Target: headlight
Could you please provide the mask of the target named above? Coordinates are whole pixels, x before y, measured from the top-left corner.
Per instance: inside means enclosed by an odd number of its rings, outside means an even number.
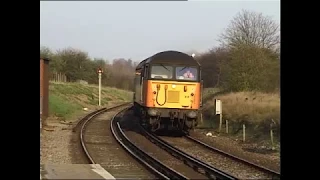
[[[192,118],[196,118],[197,117],[197,113],[195,111],[191,111],[187,113],[187,117]]]
[[[159,112],[155,109],[151,109],[153,108],[149,109],[148,110],[148,115],[152,116],[156,116],[158,113]]]

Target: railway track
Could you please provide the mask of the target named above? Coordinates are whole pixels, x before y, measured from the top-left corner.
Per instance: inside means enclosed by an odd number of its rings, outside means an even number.
[[[218,153],[230,159],[231,160],[250,166],[261,171],[265,173],[270,174],[272,179],[280,179],[280,172],[277,172],[273,170],[267,168],[251,162],[223,151],[213,147],[203,142],[188,135],[187,135],[185,136],[184,136],[187,140],[191,141],[207,149],[216,153]]]
[[[164,179],[189,179],[178,172],[160,162],[160,161],[152,157],[145,152],[133,143],[126,135],[123,131],[118,120],[117,121],[116,117],[121,115],[121,112],[120,112],[114,116],[111,122],[111,130],[115,138],[121,146],[137,160],[152,172],[159,178]],[[125,111],[124,109],[122,112]]]
[[[203,162],[181,151],[170,146],[169,144],[145,130],[138,123],[134,123],[134,117],[130,117],[124,121],[129,121],[135,125],[134,129],[139,129],[137,133],[141,136],[127,132],[123,131],[121,125],[124,125],[125,123],[117,121],[113,118],[112,127],[112,131],[120,144],[139,161],[146,166],[157,175],[160,179],[192,179],[196,177],[202,179],[237,179],[237,178],[216,168],[206,164]],[[166,155],[174,161],[174,166],[170,163],[163,163],[167,160],[164,160]],[[144,138],[152,142],[151,144],[144,145],[143,141],[141,142],[136,142]],[[157,148],[156,143],[166,154],[157,153]],[[151,151],[150,148],[146,148],[146,146],[150,147],[152,144],[154,147]],[[133,135],[138,136],[133,139]],[[127,134],[131,137],[129,139],[126,134]],[[158,159],[157,158],[161,159],[161,163]],[[180,168],[176,167],[180,165]]]
[[[217,168],[207,164],[204,162],[190,155],[171,145],[157,136],[151,133],[144,129],[144,128],[140,127],[142,130],[146,138],[147,138],[152,142],[169,153],[173,156],[182,161],[189,166],[194,170],[205,175],[207,178],[212,179],[237,179],[236,177],[226,172],[222,171]]]
[[[125,107],[123,106],[127,106],[131,103],[126,103],[110,108],[103,108],[98,110],[91,113],[90,113],[78,122],[77,126],[80,126],[81,124],[80,136],[80,140],[81,146],[84,152],[85,153],[88,160],[91,164],[96,164],[96,163],[90,154],[88,150],[87,144],[84,139],[86,127],[90,122],[92,120],[97,116],[103,113],[114,110],[118,108]]]
[[[178,137],[158,136],[153,135],[153,138],[158,141],[162,141],[169,144],[172,149],[177,149],[180,151],[198,159],[200,161],[204,162],[209,166],[217,167],[220,170],[229,174],[238,179],[280,179],[280,173],[273,171],[250,162],[239,158],[230,154],[224,152],[208,145],[192,137],[187,135],[182,137]]]
[[[103,113],[104,112],[110,111],[113,109],[115,109],[124,105],[124,104],[119,105],[121,106],[112,107],[111,109],[103,108],[96,111],[92,112],[88,114],[84,117],[82,118],[73,126],[72,131],[73,132],[70,144],[71,144],[70,152],[72,157],[72,162],[75,164],[85,164],[94,163],[93,159],[87,156],[86,147],[82,141],[83,141],[83,131],[84,133],[83,125],[89,122],[95,117],[98,115]]]
[[[152,178],[171,179],[190,179],[190,177],[165,164],[152,156],[136,145],[136,143],[131,140],[127,136],[123,130],[119,121],[122,114],[130,108],[125,108],[113,116],[109,124],[111,129],[110,133],[114,138],[123,148],[127,152],[154,175],[156,176]],[[179,147],[175,147],[161,138],[147,131],[139,125],[139,129],[143,136],[153,143],[173,156],[188,166],[197,172],[202,174],[209,179],[244,179],[236,176],[227,171],[216,168],[217,166],[213,166],[200,159],[196,158],[197,157],[179,149]],[[127,106],[131,103],[126,103],[108,109],[104,108],[89,114],[84,118],[80,120],[75,128],[80,127],[80,139],[82,149],[87,158],[87,161],[94,164],[96,161],[92,156],[88,150],[88,144],[85,140],[85,132],[89,122],[97,116],[106,112],[114,110],[123,107]],[[255,166],[255,168],[273,175],[271,176],[280,179],[280,174],[271,170],[259,166],[214,148],[190,136],[184,136],[183,139],[196,144],[206,150],[217,153],[235,161],[240,162],[249,166]]]
[[[86,163],[99,164],[116,178],[119,179],[153,179],[156,177],[137,162],[125,151],[121,147],[114,138],[110,130],[111,123],[111,119],[115,113],[130,106],[130,103],[126,103],[108,109],[104,108],[89,114],[79,122],[78,127],[78,136],[80,136],[78,139],[78,144],[80,145],[83,152],[78,155],[86,159]]]

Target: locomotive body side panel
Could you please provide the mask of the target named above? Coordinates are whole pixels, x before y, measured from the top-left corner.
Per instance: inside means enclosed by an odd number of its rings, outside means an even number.
[[[141,105],[144,106],[146,105],[146,101],[147,97],[146,99],[147,94],[148,82],[147,84],[148,80],[143,80],[142,87],[141,86],[142,90],[141,93],[142,91],[142,100]]]
[[[134,83],[134,102],[139,103],[140,105],[141,93],[140,94],[141,89],[140,80],[141,78],[139,73],[137,73],[135,74]]]
[[[135,86],[134,95],[134,102],[135,102],[141,105],[141,106],[145,106],[147,92],[148,86],[148,80],[145,78],[147,73],[147,71],[144,67],[144,69],[140,69],[139,71],[136,71],[136,73],[134,81],[134,88]]]

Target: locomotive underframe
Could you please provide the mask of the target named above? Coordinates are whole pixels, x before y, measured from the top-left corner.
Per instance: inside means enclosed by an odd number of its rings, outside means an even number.
[[[169,130],[176,130],[185,131],[187,132],[197,126],[200,111],[199,110],[191,109],[187,109],[165,108],[153,108],[141,106],[140,104],[136,103],[134,103],[134,110],[136,115],[140,117],[141,123],[143,125],[149,129],[154,132],[158,130],[166,129]]]

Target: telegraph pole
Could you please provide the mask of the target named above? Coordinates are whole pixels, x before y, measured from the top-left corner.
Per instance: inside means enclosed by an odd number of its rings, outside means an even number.
[[[100,67],[98,70],[99,85],[99,106],[101,106],[101,80],[103,71]]]

